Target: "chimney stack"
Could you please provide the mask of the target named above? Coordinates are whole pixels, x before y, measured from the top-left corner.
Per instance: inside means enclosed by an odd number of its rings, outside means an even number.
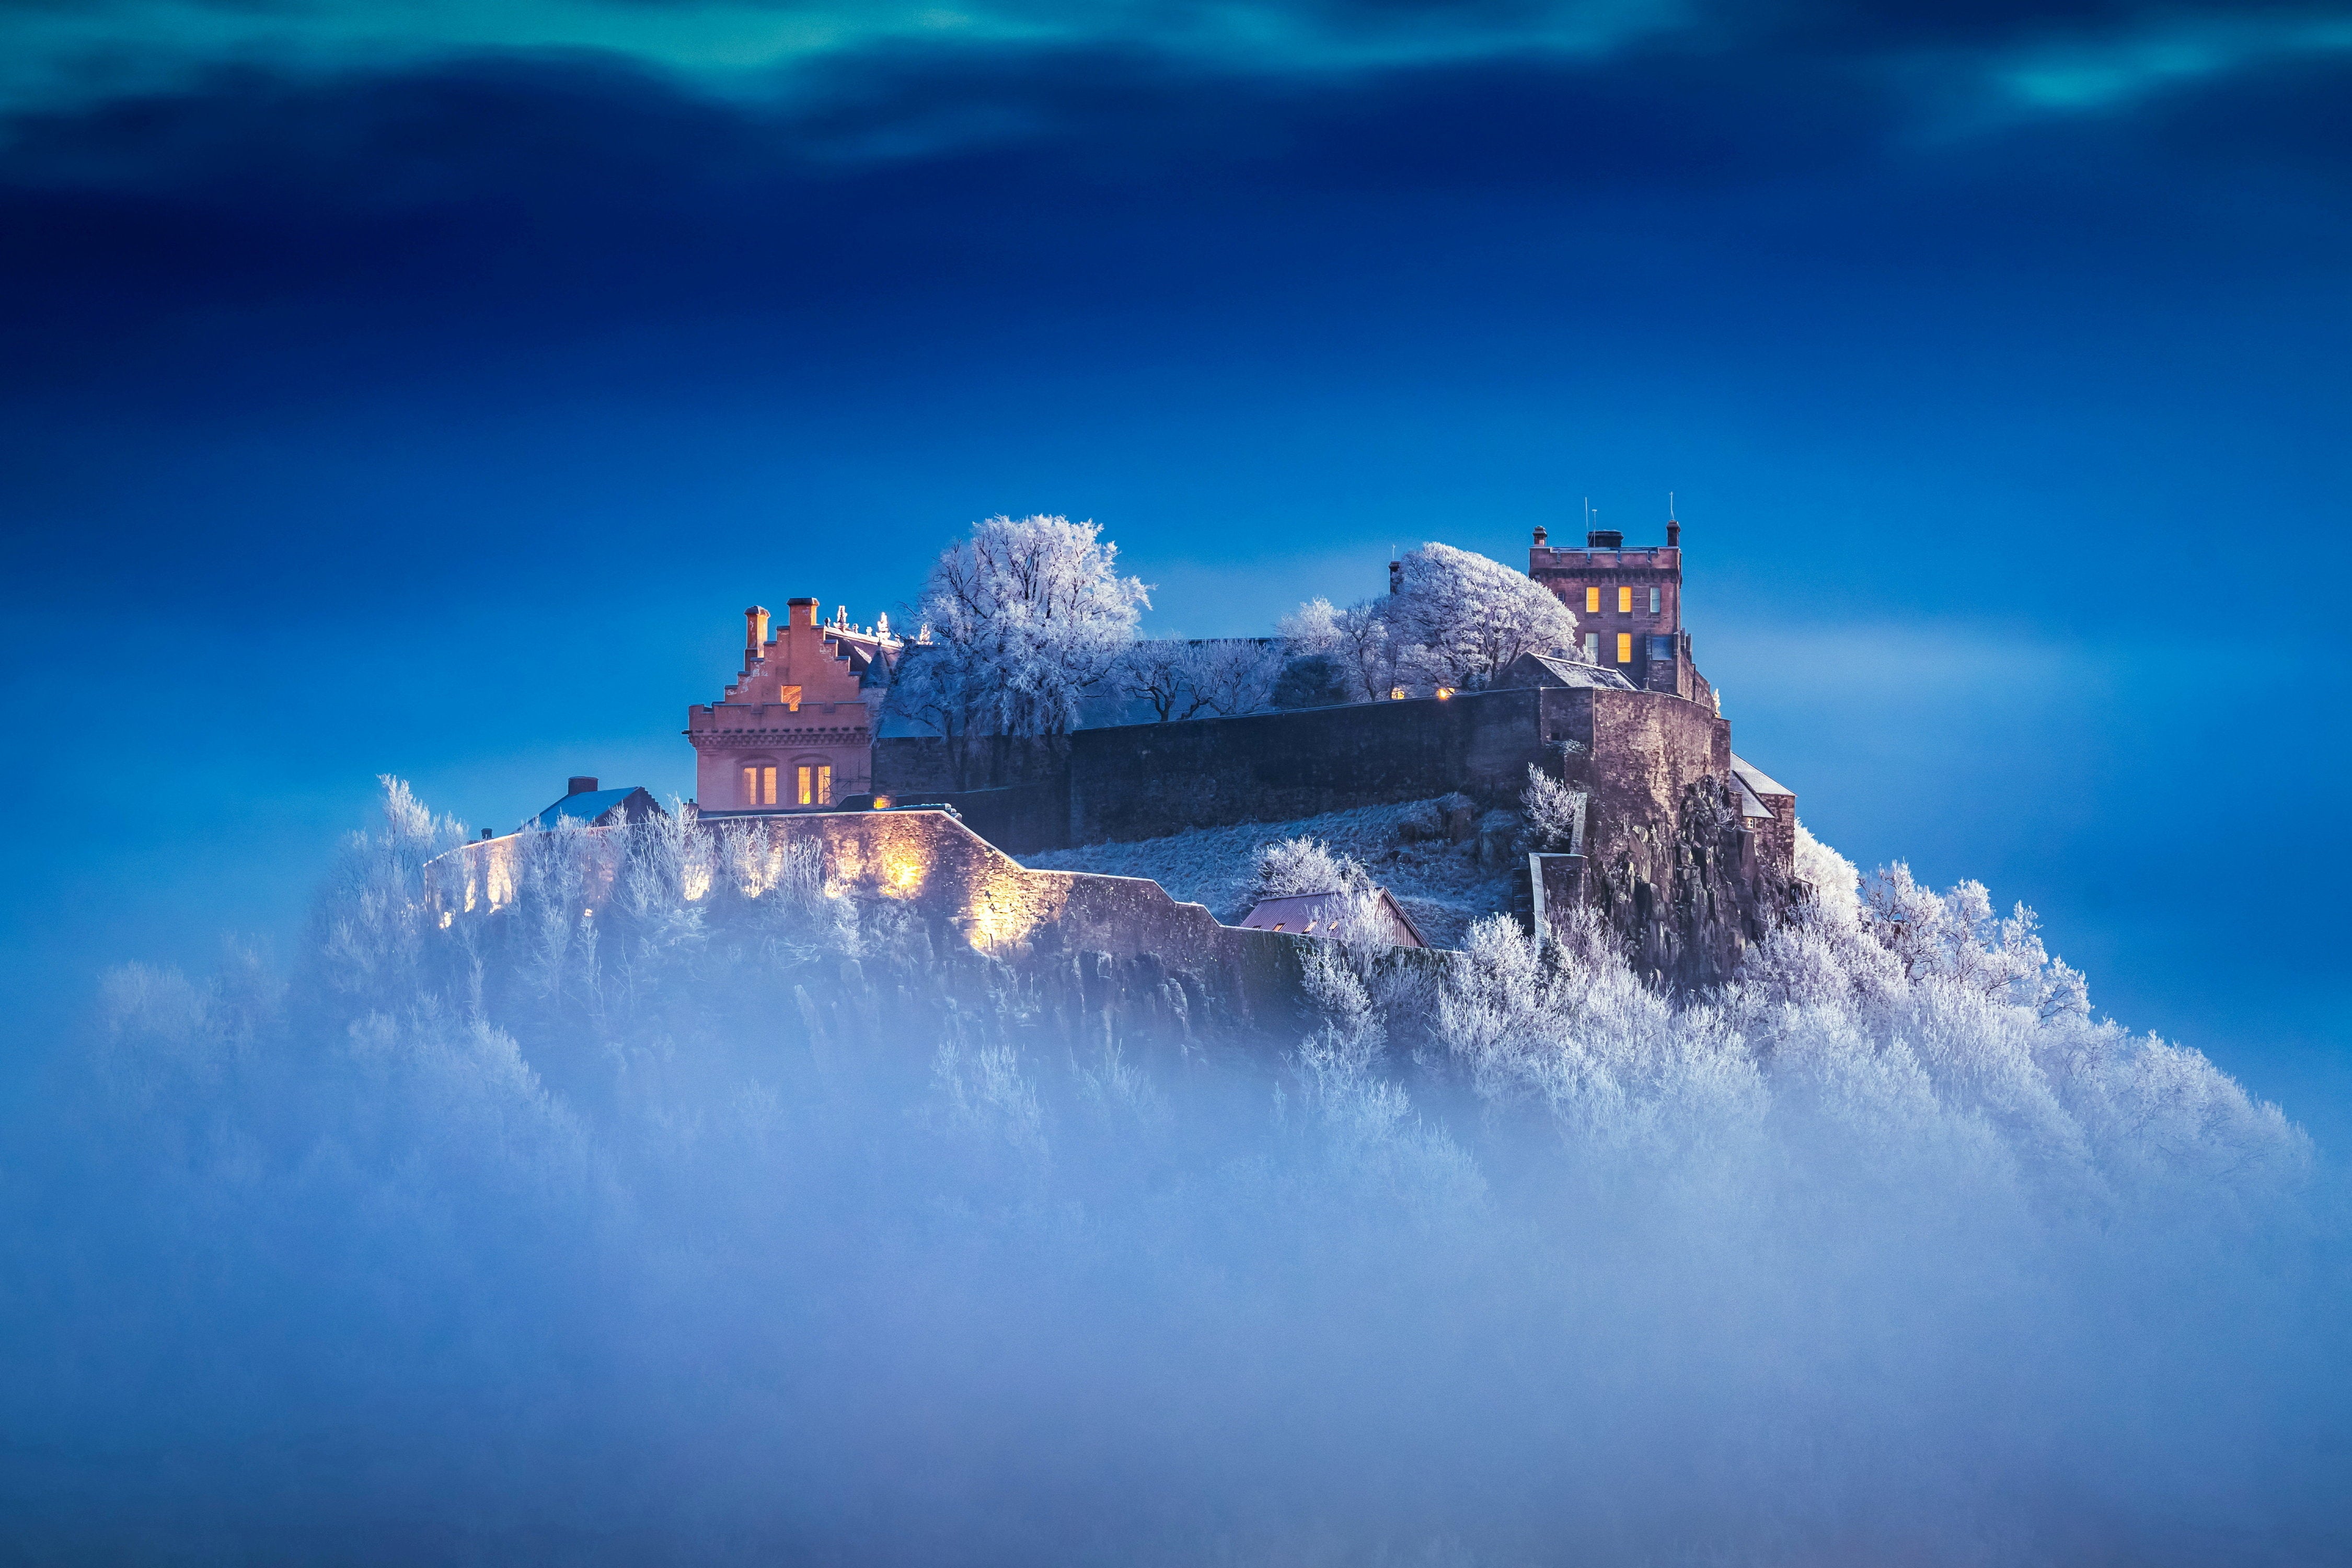
[[[770,616],[766,607],[755,605],[746,609],[747,652],[752,657],[757,658],[766,640]]]
[[[583,793],[590,793],[597,790],[599,783],[597,777],[574,775],[568,778],[567,797]]]
[[[1670,519],[1666,527],[1666,543],[1669,548],[1678,548],[1680,527],[1679,522]]]
[[[815,597],[797,597],[788,600],[788,625],[792,626],[813,627],[816,626],[818,601]]]
[[[1392,560],[1389,564],[1389,572],[1390,575],[1389,589],[1390,594],[1394,595],[1400,593],[1402,579],[1402,560]]]
[[[1546,547],[1548,540],[1548,529],[1538,524],[1533,531],[1533,543],[1538,549]]]

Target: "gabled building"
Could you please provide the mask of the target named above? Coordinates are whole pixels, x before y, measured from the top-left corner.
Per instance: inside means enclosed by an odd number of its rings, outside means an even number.
[[[1269,898],[1259,900],[1238,924],[1241,928],[1336,939],[1338,929],[1349,913],[1352,896],[1340,890]],[[1375,917],[1391,945],[1424,949],[1431,945],[1407,912],[1386,889],[1375,889]]]
[[[524,827],[552,831],[565,819],[583,826],[614,826],[667,814],[650,793],[638,785],[602,790],[597,778],[591,776],[571,776],[566,795],[530,819]]]
[[[883,622],[873,627],[852,626],[842,613],[831,624],[818,622],[816,598],[789,599],[786,623],[771,637],[769,611],[758,605],[747,609],[743,668],[717,702],[690,706],[686,735],[697,752],[697,804],[703,816],[823,810],[869,789],[872,713],[902,645]]]

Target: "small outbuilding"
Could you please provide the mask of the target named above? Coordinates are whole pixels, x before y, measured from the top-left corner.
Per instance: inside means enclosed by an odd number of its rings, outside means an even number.
[[[1262,899],[1238,924],[1244,929],[1276,931],[1311,936],[1336,936],[1334,929],[1347,912],[1349,894],[1329,891]],[[1401,905],[1385,889],[1375,889],[1376,907],[1389,926],[1392,945],[1425,949],[1431,945]]]
[[[612,826],[667,815],[654,796],[640,785],[602,790],[595,777],[575,776],[568,780],[567,794],[523,826],[551,831],[566,817],[582,826]]]

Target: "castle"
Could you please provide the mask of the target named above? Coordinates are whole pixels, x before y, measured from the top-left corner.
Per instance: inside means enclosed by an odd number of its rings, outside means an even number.
[[[1013,857],[1242,823],[1278,823],[1346,809],[1463,795],[1486,809],[1515,807],[1535,766],[1582,797],[1584,819],[1570,846],[1527,861],[1521,916],[1550,922],[1584,905],[1612,922],[1643,971],[1687,984],[1723,980],[1794,896],[1795,796],[1732,752],[1730,734],[1683,627],[1680,523],[1669,521],[1664,546],[1627,546],[1617,530],[1590,530],[1581,548],[1556,548],[1536,529],[1527,573],[1577,614],[1583,657],[1522,657],[1490,689],[1170,721],[1097,724],[1050,741],[997,742],[974,779],[971,753],[937,736],[882,734],[873,717],[904,645],[887,633],[817,623],[815,600],[795,599],[781,638],[764,641],[764,611],[748,611],[745,669],[720,701],[688,710],[705,815],[792,814],[892,801],[951,806],[964,825]]]
[[[1096,724],[1057,738],[998,742],[975,782],[969,755],[938,736],[886,734],[880,722],[894,667],[911,645],[887,628],[820,621],[814,598],[793,598],[773,637],[765,608],[747,609],[742,668],[717,701],[690,706],[686,736],[697,752],[698,817],[782,840],[817,843],[840,887],[923,904],[948,949],[1014,963],[1097,956],[1111,966],[1135,966],[1184,1018],[1259,1019],[1297,1005],[1300,934],[1227,924],[1138,879],[1024,868],[1019,858],[1087,845],[1156,840],[1188,829],[1284,823],[1332,812],[1448,799],[1447,833],[1481,866],[1516,879],[1515,911],[1539,931],[1597,916],[1645,979],[1686,988],[1721,983],[1806,892],[1795,874],[1795,795],[1732,752],[1731,735],[1682,627],[1680,525],[1670,521],[1664,547],[1628,547],[1616,531],[1591,530],[1581,549],[1555,549],[1537,529],[1527,572],[1576,612],[1582,647],[1520,657],[1488,688],[1155,722]],[[437,871],[434,895],[448,916],[512,900],[515,840],[472,844]],[[1533,769],[1563,784],[1576,817],[1563,842],[1517,844],[1514,816]]]

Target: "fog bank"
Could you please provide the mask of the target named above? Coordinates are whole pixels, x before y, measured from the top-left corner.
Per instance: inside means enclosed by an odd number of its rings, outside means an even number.
[[[1808,840],[1801,867],[1822,895],[1725,994],[1675,1002],[1643,989],[1593,934],[1541,948],[1488,921],[1442,984],[1336,943],[1314,969],[1322,1027],[1253,1052],[1192,1052],[1054,1026],[1003,966],[946,970],[899,907],[837,896],[820,866],[651,826],[633,829],[613,901],[583,917],[580,835],[535,839],[514,905],[441,928],[420,901],[421,862],[462,835],[394,789],[320,898],[305,947],[278,965],[232,952],[211,976],[118,970],[0,1156],[0,1405],[9,1533],[26,1560],[1373,1563],[2293,1563],[2352,1550],[2340,1479],[2352,1458],[2347,1229],[2339,1183],[2294,1128],[2197,1056],[2095,1019],[2083,982],[1969,887],[1937,895],[1897,868],[1867,880]]]

